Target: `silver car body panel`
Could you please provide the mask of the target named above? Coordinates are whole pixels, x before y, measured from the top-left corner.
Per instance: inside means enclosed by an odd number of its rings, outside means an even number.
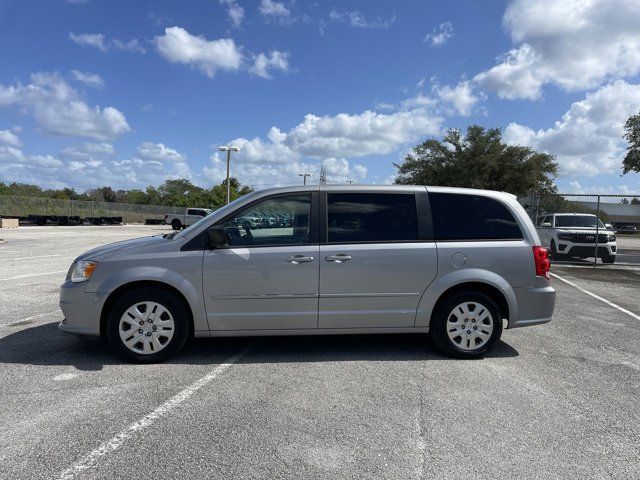
[[[131,240],[103,246],[85,253],[76,259],[97,261],[98,265],[91,279],[84,283],[72,283],[68,278],[62,286],[60,302],[65,318],[60,328],[71,333],[99,335],[101,312],[106,301],[114,291],[133,282],[158,282],[175,289],[183,295],[192,312],[195,336],[215,336],[416,332],[427,332],[436,301],[450,288],[469,282],[482,283],[496,288],[503,294],[509,310],[509,328],[549,322],[553,313],[555,293],[548,279],[536,276],[531,246],[541,244],[537,231],[513,195],[500,192],[442,187],[398,186],[331,186],[289,187],[253,192],[214,212],[170,240],[159,236]],[[184,246],[231,213],[260,199],[275,195],[301,192],[416,193],[428,191],[489,196],[506,205],[520,224],[524,239],[515,241],[433,241],[337,244],[322,243],[302,246],[252,247],[211,250],[181,250]],[[313,256],[313,261],[293,265],[285,260],[292,255]],[[350,255],[351,260],[339,264],[325,259],[339,254]]]

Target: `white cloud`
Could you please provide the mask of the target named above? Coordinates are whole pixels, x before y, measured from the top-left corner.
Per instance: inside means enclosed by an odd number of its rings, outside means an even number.
[[[143,48],[138,40],[139,39],[133,39],[126,42],[118,39],[112,39],[111,44],[115,48],[119,50],[128,51],[134,53],[139,53],[143,54],[147,51]]]
[[[511,99],[519,98],[534,99],[540,96],[544,84],[553,83],[566,90],[577,90],[593,88],[610,79],[627,77],[640,73],[640,2],[632,0],[515,0],[507,8],[502,21],[512,40],[518,46],[505,54],[494,67],[477,75],[475,79],[482,87],[496,92],[500,97]]]
[[[72,32],[69,32],[69,38],[74,42],[79,45],[84,47],[87,46],[91,47],[96,48],[101,51],[106,52],[108,48],[107,47],[105,36],[104,34],[92,34],[86,33],[80,34],[76,34]]]
[[[67,186],[83,189],[107,185],[113,185],[116,178],[118,188],[143,188],[149,185],[158,185],[170,178],[192,178],[192,173],[183,155],[161,143],[144,142],[138,146],[136,153],[132,158],[115,160],[113,147],[106,143],[86,143],[64,148],[59,158],[53,155],[30,155],[23,153],[20,149],[8,146],[0,140],[0,178],[8,182],[16,181],[36,184],[49,188],[61,188]]]
[[[63,79],[57,73],[39,72],[31,75],[31,84],[25,85],[18,82],[13,85],[5,86],[0,83],[0,107],[13,107],[24,113],[30,113],[33,117],[38,128],[42,131],[53,135],[86,137],[101,140],[110,139],[131,130],[123,113],[112,107],[102,108],[98,106],[91,107],[84,102],[78,93]]]
[[[135,38],[126,42],[119,39],[114,39],[108,40],[104,34],[100,33],[88,33],[76,34],[72,32],[69,32],[69,38],[75,43],[83,47],[90,47],[95,48],[103,52],[106,52],[111,49],[127,51],[134,53],[140,53],[144,54],[147,51],[141,46],[139,41]]]
[[[259,8],[260,12],[267,22],[272,22],[284,25],[291,23],[293,20],[291,12],[283,3],[272,0],[261,0]]]
[[[423,136],[437,134],[440,129],[442,118],[423,108],[384,114],[368,111],[354,115],[342,113],[334,116],[318,116],[311,114],[306,115],[303,122],[291,129],[287,135],[285,142],[290,148],[304,155],[317,158],[334,157],[354,157],[389,153],[404,143],[412,141]]]
[[[289,53],[273,50],[268,55],[261,53],[255,56],[253,65],[250,67],[250,71],[256,75],[267,79],[272,78],[271,71],[276,70],[284,72],[289,72]]]
[[[232,26],[236,28],[240,28],[244,19],[245,13],[244,8],[240,6],[236,0],[219,0],[219,4],[226,7],[228,16]]]
[[[465,117],[470,115],[477,104],[486,97],[482,93],[475,92],[475,87],[473,83],[467,80],[463,80],[454,86],[447,85],[443,86],[436,84],[433,85],[432,92],[441,102],[451,105],[457,114]]]
[[[178,152],[178,151],[167,146],[162,143],[154,143],[149,141],[145,141],[138,146],[137,151],[137,157],[143,160],[148,161],[171,162],[173,163],[186,162],[186,156]]]
[[[299,183],[298,173],[305,171],[313,173],[312,181],[318,181],[320,166],[325,164],[330,182],[340,182],[366,179],[367,167],[362,163],[352,165],[346,157],[361,157],[388,153],[426,136],[440,133],[442,118],[423,106],[411,109],[385,114],[368,111],[353,115],[344,113],[333,116],[306,115],[303,121],[286,132],[273,126],[264,139],[257,137],[251,140],[239,138],[226,142],[240,147],[240,151],[232,155],[232,175],[239,177],[243,183],[262,186]],[[203,170],[203,178],[217,182],[226,176],[226,162],[216,151],[211,158],[211,164]]]
[[[453,25],[449,22],[442,22],[438,27],[434,27],[432,33],[426,35],[423,40],[425,43],[429,43],[433,46],[436,47],[442,46],[447,43],[449,39],[453,37],[454,35]]]
[[[164,35],[155,37],[154,41],[159,54],[170,62],[186,64],[201,71],[211,78],[220,70],[235,71],[241,68],[243,57],[241,47],[237,47],[233,39],[208,40],[202,36],[194,36],[181,27],[174,26],[166,29]]]
[[[50,155],[35,155],[31,156],[24,154],[20,147],[22,144],[16,135],[9,131],[0,131],[0,174],[7,170],[15,172],[25,166],[32,168],[53,168],[62,166],[63,164],[60,160]],[[3,174],[0,178],[6,177]]]
[[[15,147],[21,147],[21,142],[16,134],[9,130],[0,130],[0,144],[9,145]]]
[[[80,82],[88,86],[100,88],[104,87],[104,82],[100,75],[95,73],[83,72],[76,70],[72,70],[71,73],[73,77],[76,81]]]
[[[65,147],[59,154],[64,158],[87,161],[94,160],[98,160],[113,156],[115,152],[113,145],[106,143],[94,143],[86,142],[81,144],[72,146]]]
[[[627,118],[640,109],[640,85],[635,85],[619,80],[587,95],[584,100],[573,103],[568,111],[551,128],[536,130],[513,122],[505,129],[504,138],[507,143],[529,145],[535,149],[556,155],[562,174],[594,175],[619,171],[626,145],[623,139],[623,126]]]
[[[267,54],[261,53],[254,55],[251,62],[245,61],[241,46],[237,46],[233,39],[226,39],[208,40],[204,37],[193,35],[183,28],[174,26],[166,29],[164,35],[155,37],[154,41],[159,54],[170,62],[185,64],[201,71],[211,78],[220,70],[229,71],[247,70],[252,73],[263,78],[271,78],[274,71],[289,72],[289,53],[273,50]]]
[[[351,27],[360,28],[388,28],[397,20],[395,15],[387,19],[383,19],[379,17],[373,20],[367,20],[364,14],[358,10],[351,11],[332,9],[329,14],[329,17],[332,21],[340,23],[348,23]]]
[[[337,159],[332,157],[321,161],[326,170],[327,180],[330,183],[345,183],[348,181],[356,181],[363,180],[366,176],[368,171],[367,167],[361,164],[352,165],[348,160],[343,158]]]

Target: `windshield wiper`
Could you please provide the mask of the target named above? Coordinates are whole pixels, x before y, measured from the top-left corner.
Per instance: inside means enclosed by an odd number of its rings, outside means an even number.
[[[163,238],[170,240],[173,239],[178,232],[170,232],[172,233],[165,234],[164,233]]]

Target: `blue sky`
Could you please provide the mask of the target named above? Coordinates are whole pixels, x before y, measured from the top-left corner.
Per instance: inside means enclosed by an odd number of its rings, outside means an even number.
[[[453,127],[463,129],[471,123],[503,128],[506,140],[556,154],[562,172],[557,181],[562,191],[640,192],[640,175],[620,176],[620,162],[626,146],[621,137],[624,120],[640,110],[640,3],[632,0],[538,0],[445,2],[221,0],[193,1],[3,0],[0,9],[0,181],[23,181],[49,187],[73,186],[81,190],[106,184],[123,188],[142,187],[183,176],[202,186],[218,182],[224,177],[224,163],[214,147],[230,142],[243,149],[234,157],[232,172],[243,183],[257,187],[300,182],[297,172],[312,171],[317,182],[320,165],[325,164],[330,181],[354,180],[365,183],[389,183],[395,172],[394,166],[413,145]]]

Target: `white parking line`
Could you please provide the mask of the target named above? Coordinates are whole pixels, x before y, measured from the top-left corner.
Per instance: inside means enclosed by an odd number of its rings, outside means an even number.
[[[551,273],[552,276],[565,283],[594,298],[624,313],[628,315],[637,320],[640,320],[640,315],[639,315],[624,308],[604,298],[585,289],[570,281],[563,278],[556,274]]]
[[[151,412],[132,424],[110,439],[104,442],[98,447],[81,458],[73,465],[62,472],[58,478],[62,480],[71,480],[94,466],[104,456],[117,450],[123,446],[126,441],[138,432],[151,426],[157,420],[169,414],[177,407],[193,396],[202,388],[210,383],[245,355],[255,344],[255,342],[240,352],[233,355],[224,363],[220,364],[206,375],[196,381],[175,395]]]
[[[51,255],[47,255],[33,256],[24,257],[10,258],[6,258],[0,259],[0,262],[4,261],[15,260],[15,261],[20,260],[34,259],[43,258],[47,258],[60,257],[63,255],[61,254],[55,254]]]
[[[20,320],[14,321],[10,323],[4,324],[0,324],[0,327],[9,327],[20,324],[24,322],[27,322],[34,319],[47,316],[58,314],[60,313],[60,310],[55,310],[55,311],[39,314],[33,315]]]
[[[5,278],[0,278],[0,281],[16,280],[17,279],[28,278],[40,276],[58,274],[63,273],[67,273],[67,269],[62,271],[43,272],[35,274],[30,274],[17,276]]]

